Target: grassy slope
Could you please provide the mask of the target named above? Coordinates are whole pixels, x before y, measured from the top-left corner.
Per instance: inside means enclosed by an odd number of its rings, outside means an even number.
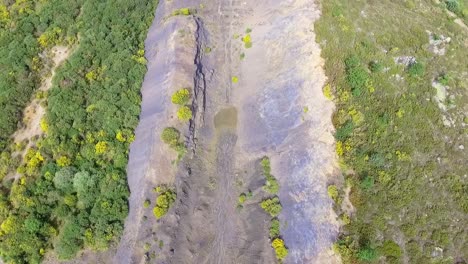
[[[323,15],[316,25],[316,29],[326,63],[325,68],[334,94],[337,107],[333,122],[337,128],[337,152],[341,156],[346,182],[352,186],[351,200],[357,210],[350,224],[343,227],[343,235],[336,247],[341,253],[345,263],[368,260],[375,261],[379,259],[387,263],[452,263],[456,260],[468,259],[466,232],[466,216],[468,212],[466,165],[467,155],[458,146],[468,147],[467,136],[467,90],[468,32],[455,24],[445,11],[445,6],[429,0],[395,1],[358,0],[354,1],[336,0],[323,0],[322,5]],[[440,110],[434,99],[436,91],[431,85],[433,80],[445,75],[449,77],[448,84],[447,111]],[[429,51],[429,36],[426,31],[452,38],[444,56],[439,56]],[[413,77],[404,65],[395,64],[394,58],[400,56],[413,56],[424,65],[423,74]],[[346,69],[345,60],[353,55],[359,65]],[[376,60],[383,68],[379,71],[372,73],[368,64]],[[454,121],[451,127],[443,124],[443,116]],[[430,257],[438,248],[444,249],[440,257]]]

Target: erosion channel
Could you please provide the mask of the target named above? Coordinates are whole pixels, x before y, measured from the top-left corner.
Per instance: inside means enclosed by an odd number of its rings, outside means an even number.
[[[123,236],[115,256],[115,263],[272,263],[277,260],[269,235],[271,215],[265,212],[259,204],[272,195],[264,191],[265,178],[261,163],[263,157],[269,157],[272,173],[280,185],[277,195],[283,208],[279,216],[281,235],[289,252],[283,263],[339,263],[330,248],[338,233],[338,226],[327,191],[327,182],[338,174],[334,150],[333,127],[331,121],[333,104],[324,97],[322,89],[326,79],[318,45],[315,41],[314,22],[320,16],[319,8],[313,0],[279,0],[241,1],[233,0],[189,1],[160,1],[145,44],[148,70],[142,88],[142,110],[135,140],[131,146],[128,168],[128,181],[131,192],[129,203],[130,209]],[[177,198],[166,215],[157,220],[152,211],[156,194],[152,189],[163,184],[175,187]],[[176,127],[180,132],[189,152],[179,162],[175,162],[177,153],[161,141],[161,133],[165,127]],[[182,122],[176,117],[177,107],[171,101],[171,94],[182,88],[190,89],[192,117],[189,122]],[[240,195],[244,193],[250,194],[240,205]],[[151,200],[151,206],[144,206],[146,200]]]

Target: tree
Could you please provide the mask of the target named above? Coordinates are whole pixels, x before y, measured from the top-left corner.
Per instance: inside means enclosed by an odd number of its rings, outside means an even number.
[[[409,65],[408,70],[408,74],[414,77],[423,75],[425,71],[425,68],[423,64],[419,62],[412,63],[414,64]]]
[[[280,203],[279,198],[275,196],[275,197],[263,200],[260,205],[261,205],[262,208],[273,217],[275,217],[281,212],[282,208],[281,204]]]
[[[80,203],[82,203],[83,207],[87,207],[91,206],[96,197],[97,185],[96,175],[92,175],[86,171],[82,171],[75,174],[73,180],[73,187],[77,194],[78,199]]]
[[[192,112],[190,108],[186,106],[182,106],[182,107],[178,109],[177,114],[178,119],[182,121],[189,121],[192,117]]]
[[[98,154],[102,154],[106,152],[108,148],[108,143],[104,141],[102,141],[98,142],[95,146],[95,153]]]
[[[176,192],[170,189],[166,189],[159,193],[159,195],[156,200],[156,205],[154,209],[153,208],[153,212],[157,219],[158,219],[165,215],[168,211],[171,205],[175,202],[176,198]]]
[[[161,135],[161,138],[163,142],[172,146],[176,145],[178,143],[180,136],[180,132],[176,129],[172,127],[167,127],[166,129],[165,127]]]
[[[55,187],[61,190],[66,193],[71,192],[73,188],[73,180],[75,169],[72,167],[64,167],[55,173],[54,182]]]
[[[24,225],[25,229],[29,232],[31,233],[35,233],[39,231],[41,228],[43,224],[41,221],[32,215],[31,215],[25,220]]]
[[[58,158],[56,162],[58,166],[63,167],[65,167],[71,165],[71,160],[66,156],[62,156]]]
[[[190,91],[186,88],[176,91],[172,96],[171,99],[172,103],[179,105],[186,105],[189,101],[191,96],[190,95]]]
[[[19,228],[19,220],[17,216],[10,214],[0,225],[0,229],[4,232],[2,233],[8,234],[16,232]]]
[[[69,219],[64,225],[60,232],[54,247],[56,249],[59,259],[70,259],[75,256],[81,247],[83,242],[82,237],[82,229],[73,219]]]
[[[61,37],[62,31],[62,29],[55,27],[50,30],[45,32],[39,36],[38,41],[41,46],[41,47],[46,48],[53,46],[59,43]]]
[[[271,239],[274,238],[279,237],[280,233],[280,221],[276,218],[275,218],[271,220],[271,226],[270,224],[269,234]]]
[[[276,255],[277,259],[282,260],[288,255],[288,250],[285,245],[283,240],[279,238],[275,238],[272,242],[272,247],[274,248]]]

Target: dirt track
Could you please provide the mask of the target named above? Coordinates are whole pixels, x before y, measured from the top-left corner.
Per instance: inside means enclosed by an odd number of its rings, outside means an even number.
[[[146,44],[146,53],[149,63],[142,91],[143,96],[141,120],[136,132],[136,140],[131,146],[128,176],[131,193],[129,217],[126,222],[124,234],[114,259],[115,263],[194,263],[274,263],[275,257],[268,238],[269,216],[257,205],[267,195],[261,190],[264,181],[259,164],[260,157],[269,156],[272,162],[272,172],[281,184],[279,196],[284,208],[280,216],[282,236],[290,251],[285,263],[339,263],[329,249],[338,232],[338,228],[326,190],[327,180],[337,174],[333,144],[331,117],[333,106],[323,95],[321,90],[325,81],[319,47],[315,42],[313,24],[320,14],[313,0],[280,1],[267,0],[257,1],[217,0],[200,6],[198,1],[160,1]],[[151,208],[143,208],[143,200],[156,198],[151,189],[160,183],[174,184],[177,188],[178,198],[171,211],[158,222],[153,218]],[[171,165],[174,155],[158,138],[165,126],[175,126],[185,135],[191,151],[178,166]],[[189,126],[182,124],[175,117],[176,108],[170,103],[170,94],[183,87],[192,87],[194,96],[192,106],[194,117]],[[193,7],[197,9],[196,15],[169,17],[171,11],[182,7]],[[241,210],[237,208],[238,195],[249,190],[254,193]],[[241,39],[251,29],[252,47],[247,49]],[[239,78],[237,83],[232,82],[233,75]]]

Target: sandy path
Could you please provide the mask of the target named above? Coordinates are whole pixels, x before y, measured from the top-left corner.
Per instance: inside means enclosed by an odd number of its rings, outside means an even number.
[[[259,159],[265,155],[271,157],[274,174],[281,183],[280,196],[283,206],[281,215],[282,233],[290,253],[284,263],[340,263],[329,250],[339,230],[326,189],[328,179],[337,175],[331,119],[333,104],[325,99],[321,90],[325,82],[323,64],[313,30],[313,24],[320,14],[313,0],[261,1],[217,0],[198,8],[196,16],[180,17],[167,17],[173,10],[182,7],[200,7],[200,1],[160,1],[146,44],[146,52],[149,63],[142,90],[143,97],[140,123],[136,131],[136,139],[131,147],[129,164],[127,170],[130,189],[130,212],[126,221],[124,234],[114,259],[114,263],[142,263],[146,259],[154,263],[274,263],[275,257],[268,238],[269,216],[257,205],[266,195],[262,190],[263,180],[259,166]],[[151,189],[161,183],[175,184],[178,195],[177,200],[170,212],[157,222],[151,214],[151,208],[143,208],[144,199],[155,199]],[[179,166],[170,165],[174,156],[160,140],[158,136],[165,126],[176,126],[187,138],[187,142],[193,150]],[[170,102],[170,94],[182,87],[193,87],[193,103],[194,117],[189,126],[180,123],[173,117],[176,109]],[[236,209],[239,194],[250,189],[255,195],[240,209]],[[247,50],[240,39],[250,27],[253,47]],[[238,76],[239,83],[232,83],[231,76]],[[207,46],[213,50],[209,53],[203,52]],[[241,61],[240,54],[245,52],[245,59]],[[302,112],[305,106],[310,110],[306,113]]]

